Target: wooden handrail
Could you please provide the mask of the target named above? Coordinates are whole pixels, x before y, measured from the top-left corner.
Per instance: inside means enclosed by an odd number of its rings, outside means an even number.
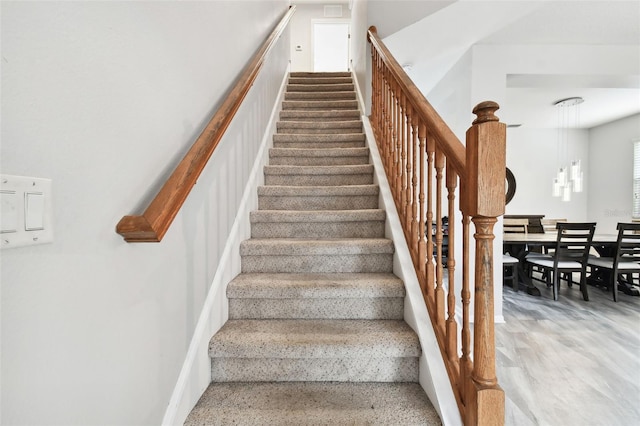
[[[495,366],[493,255],[494,224],[504,212],[505,198],[505,171],[506,127],[493,113],[500,107],[490,100],[477,105],[472,112],[478,116],[467,131],[465,146],[457,138],[409,78],[371,27],[367,35],[372,45],[372,100],[370,120],[418,280],[464,425],[504,425],[504,393],[498,383]],[[470,253],[472,245],[470,227],[471,222],[475,228],[475,265],[471,265]],[[455,219],[456,215],[461,217],[461,245]],[[461,324],[456,311],[458,299],[462,312]],[[473,294],[473,328],[471,324],[471,290]],[[456,273],[458,259],[462,259],[461,274]],[[444,214],[450,219],[445,223]]]
[[[464,177],[465,163],[465,149],[462,143],[427,100],[423,94],[415,85],[378,36],[377,29],[375,26],[371,26],[368,31],[368,39],[387,66],[389,71],[398,83],[410,102],[415,112],[420,115],[427,125],[438,141],[443,141],[440,144],[443,151],[448,160],[452,162],[457,171]]]
[[[286,27],[295,11],[296,6],[291,6],[266,40],[243,71],[237,82],[197,139],[152,201],[142,215],[132,215],[124,216],[116,226],[116,232],[124,237],[126,242],[160,242],[174,219],[223,136],[259,73],[269,53]]]

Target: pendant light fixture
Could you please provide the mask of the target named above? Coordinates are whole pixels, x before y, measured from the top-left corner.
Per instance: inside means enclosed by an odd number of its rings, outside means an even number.
[[[558,172],[553,180],[552,193],[553,197],[560,197],[564,201],[570,201],[572,193],[582,192],[583,188],[583,175],[580,159],[575,159],[568,162],[570,145],[569,140],[569,127],[578,128],[580,118],[579,109],[579,105],[583,103],[584,99],[580,97],[570,97],[553,102],[557,109],[558,125],[558,143],[557,147],[558,155]]]

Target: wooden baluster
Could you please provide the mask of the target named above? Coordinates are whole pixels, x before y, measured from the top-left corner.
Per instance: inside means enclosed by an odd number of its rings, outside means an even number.
[[[427,236],[426,257],[427,261],[426,266],[427,288],[428,301],[434,305],[434,290],[435,288],[433,255],[434,249],[433,234],[432,230],[433,216],[432,204],[433,200],[433,180],[434,168],[435,146],[435,140],[428,132],[427,135],[427,193],[427,217],[426,215]]]
[[[402,113],[399,117],[402,139],[401,148],[402,157],[400,174],[401,190],[402,194],[401,199],[402,210],[401,211],[401,221],[406,240],[409,241],[409,236],[407,224],[407,209],[408,199],[407,186],[408,172],[407,167],[409,152],[409,139],[407,136],[406,107],[406,97],[402,93],[400,101],[400,105]]]
[[[461,339],[462,353],[460,361],[460,391],[462,400],[466,405],[469,384],[471,379],[472,363],[470,355],[471,349],[470,312],[470,296],[469,281],[470,271],[469,240],[470,216],[463,214],[462,222],[463,232],[462,240],[463,246],[462,252],[463,256],[462,291],[461,290],[462,306],[462,324]],[[461,194],[464,192],[461,187]]]
[[[385,100],[384,85],[384,78],[382,68],[383,67],[379,66],[378,73],[378,89],[377,87],[378,95],[378,117],[377,128],[378,126],[377,142],[381,155],[382,161],[386,169],[386,150],[384,144],[384,117],[385,111],[384,104]]]
[[[422,289],[425,296],[428,294],[427,289],[427,273],[426,258],[427,248],[425,222],[425,174],[429,169],[425,167],[426,135],[426,126],[421,120],[417,125],[418,129],[419,147],[420,154],[419,163],[419,180],[420,184],[419,195],[419,203],[420,207],[419,216],[419,240],[418,251],[419,267]]]
[[[446,180],[448,195],[448,249],[447,262],[448,278],[447,301],[447,313],[446,328],[447,352],[452,365],[458,368],[458,353],[457,346],[458,340],[457,327],[457,323],[455,319],[455,307],[456,303],[455,288],[455,259],[456,255],[455,246],[455,197],[455,193],[457,186],[457,174],[453,168],[448,166],[446,170]],[[460,383],[459,376],[458,383]]]
[[[396,170],[396,201],[398,208],[398,214],[402,217],[402,168],[403,170],[402,161],[404,134],[402,130],[402,92],[397,82],[396,83],[396,113],[395,117],[396,127],[396,147],[398,155],[398,166]]]
[[[396,117],[397,140],[398,154],[398,168],[396,171],[396,184],[398,195],[398,211],[402,222],[403,200],[403,192],[402,179],[404,167],[403,158],[405,154],[404,141],[404,137],[402,119],[403,112],[402,111],[402,93],[399,85],[396,85],[397,94]]]
[[[395,111],[395,102],[393,88],[393,82],[388,74],[389,98],[389,117],[388,130],[391,153],[390,160],[391,158],[390,171],[388,175],[390,188],[397,207],[397,200],[395,192],[395,175],[397,167],[397,151],[395,143],[394,126],[393,120]]]
[[[377,136],[379,140],[378,143],[379,145],[383,139],[383,135],[382,131],[383,127],[383,111],[384,101],[383,88],[384,84],[382,70],[382,63],[378,53],[376,52],[377,59],[377,63],[376,92],[376,98],[377,120]]]
[[[379,82],[380,78],[379,71],[379,60],[378,53],[375,49],[371,49],[372,59],[372,106],[371,121],[374,128],[376,139],[379,141],[381,137],[380,130],[380,99]]]
[[[389,153],[387,127],[388,105],[388,90],[385,71],[384,65],[381,69],[381,93],[382,97],[380,105],[381,105],[381,124],[380,122],[381,141],[383,154],[384,156],[385,168],[388,168],[388,157]]]
[[[369,118],[377,141],[380,136],[377,132],[377,104],[377,87],[378,71],[377,67],[378,63],[378,54],[377,49],[371,47],[371,70],[372,68],[371,77],[371,114]],[[371,38],[369,34],[367,34],[367,41],[371,44]]]
[[[475,279],[474,302],[474,359],[470,387],[469,401],[466,407],[465,424],[474,425],[504,425],[504,393],[498,384],[495,363],[494,306],[493,265],[493,228],[498,216],[504,214],[505,196],[505,151],[506,127],[504,123],[499,123],[494,113],[499,107],[495,102],[483,102],[475,107],[473,111],[478,117],[466,133],[466,161],[468,182],[465,187],[467,200],[463,203],[475,226]]]
[[[413,117],[413,110],[411,106],[408,108],[409,114],[408,119],[410,130],[412,156],[411,187],[411,223],[410,225],[412,238],[411,243],[416,251],[415,254],[418,255],[419,236],[418,219],[418,203],[419,189],[417,185],[418,181],[418,177],[420,173],[418,165],[418,161],[420,157],[419,149],[418,130],[417,123],[414,122]],[[416,266],[416,270],[420,270],[423,268],[417,264]]]
[[[415,198],[415,187],[411,185],[414,177],[414,172],[413,168],[415,152],[415,146],[412,134],[411,109],[411,104],[405,100],[405,113],[406,147],[407,155],[405,179],[404,186],[405,184],[405,224],[407,231],[407,241],[413,249],[418,247],[414,243],[415,239],[414,234],[415,229],[412,225],[413,215],[413,205]]]
[[[437,322],[439,326],[444,328],[445,314],[445,297],[443,285],[443,276],[444,270],[442,258],[442,245],[443,241],[442,222],[442,203],[443,171],[445,164],[445,158],[443,153],[438,148],[435,155],[436,183],[436,272],[436,280],[435,297]]]
[[[394,170],[395,166],[395,155],[396,155],[394,139],[393,130],[394,97],[393,90],[392,82],[389,78],[389,74],[387,72],[387,88],[388,94],[387,117],[387,141],[390,152],[389,151],[390,165],[390,170]],[[393,192],[393,181],[390,181],[391,188]]]
[[[394,109],[394,130],[396,153],[396,163],[394,183],[395,188],[396,204],[398,213],[402,214],[402,186],[401,182],[402,166],[402,153],[403,149],[402,142],[402,133],[400,115],[401,115],[400,108],[400,89],[396,81],[394,79],[394,92],[395,96],[394,98],[395,102]]]
[[[371,80],[371,90],[372,96],[370,121],[372,122],[372,126],[375,134],[376,132],[376,106],[377,102],[376,101],[376,82],[377,78],[376,59],[376,50],[371,48],[372,79]]]
[[[398,102],[397,95],[395,79],[392,84],[393,90],[393,103],[392,107],[393,127],[394,162],[393,173],[391,177],[392,195],[393,193],[397,211],[401,213],[400,206],[400,196],[397,175],[398,177],[398,171],[400,167],[400,160],[401,156],[399,148],[397,126],[398,124],[397,115]]]
[[[392,166],[392,148],[390,134],[389,130],[390,128],[390,115],[391,97],[387,71],[386,68],[383,70],[384,80],[384,93],[385,97],[384,102],[384,115],[383,130],[384,134],[383,138],[385,146],[387,161],[387,169],[389,170]]]

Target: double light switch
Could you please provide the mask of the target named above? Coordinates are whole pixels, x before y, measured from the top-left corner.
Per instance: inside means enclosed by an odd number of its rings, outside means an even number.
[[[0,247],[4,249],[29,245],[53,242],[52,220],[51,185],[51,180],[47,179],[6,175],[0,175]]]

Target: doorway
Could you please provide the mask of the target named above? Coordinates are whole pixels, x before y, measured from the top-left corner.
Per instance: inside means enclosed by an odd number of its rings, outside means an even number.
[[[350,43],[350,24],[345,22],[331,21],[324,20],[312,22],[313,54],[313,68],[314,72],[335,72],[350,71],[349,45]]]

